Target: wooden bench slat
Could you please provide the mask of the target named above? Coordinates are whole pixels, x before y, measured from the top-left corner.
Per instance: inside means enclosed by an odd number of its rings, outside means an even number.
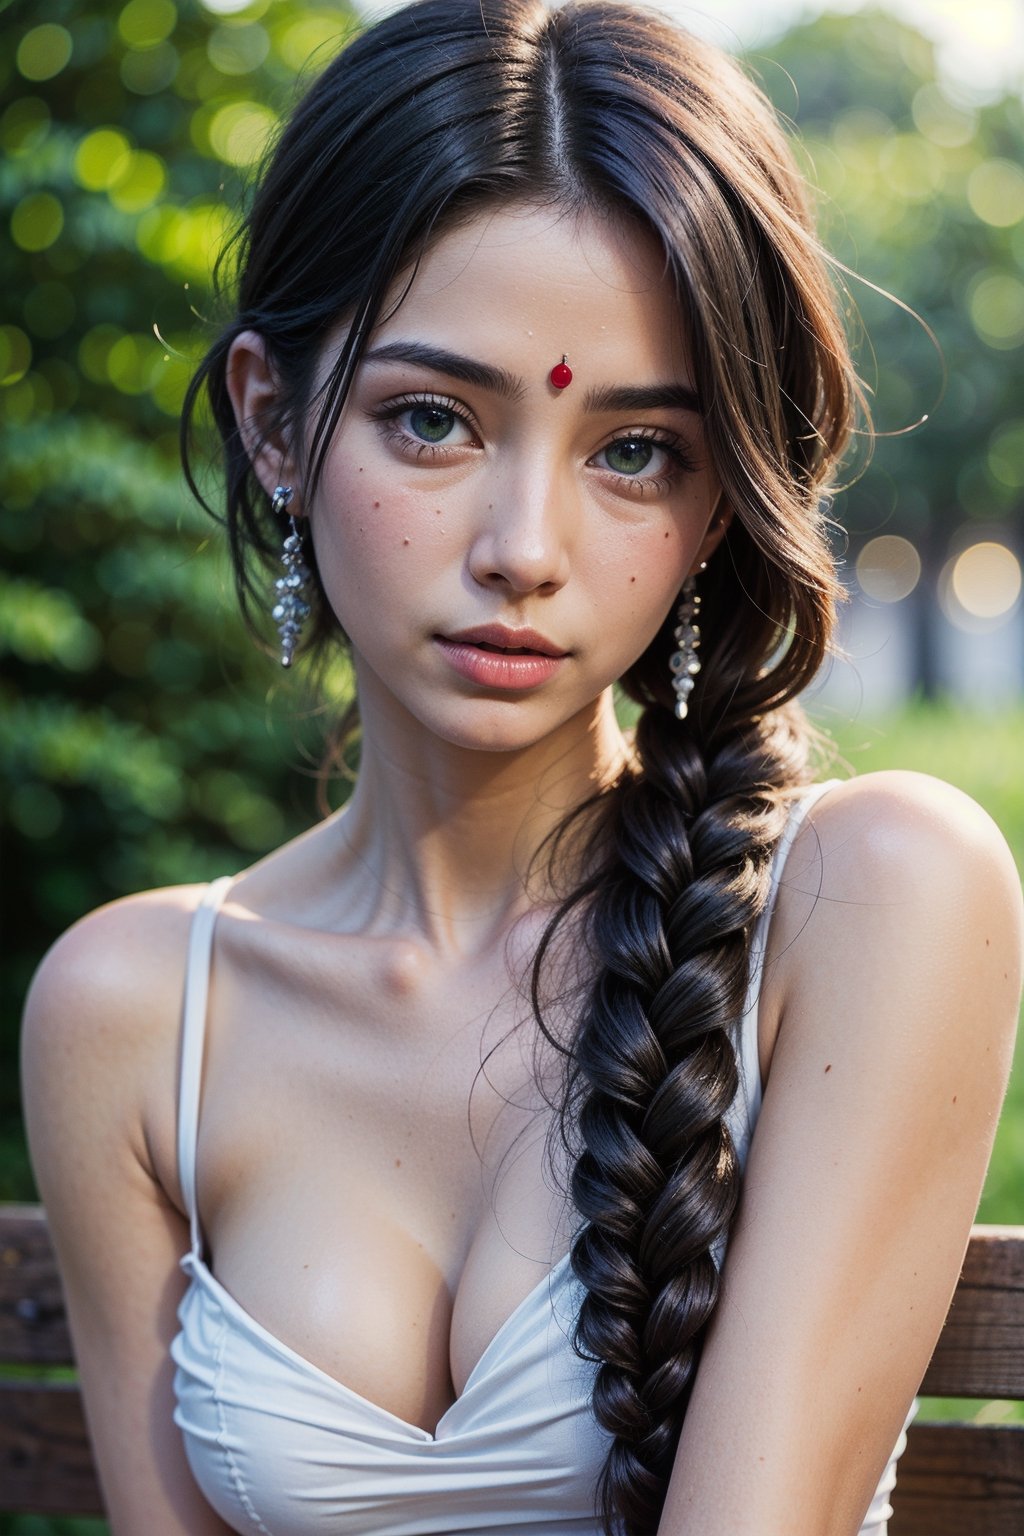
[[[0,1381],[0,1506],[5,1512],[44,1515],[104,1515],[103,1505],[94,1469],[80,1393],[74,1384],[40,1384]]]
[[[976,1226],[967,1252],[961,1280],[921,1390],[926,1395],[987,1399],[1024,1397],[1024,1240],[1018,1227]],[[43,1212],[37,1207],[5,1206],[0,1237],[0,1360],[22,1364],[67,1364],[73,1360],[57,1268]]]
[[[988,1399],[1014,1399],[1024,1396],[1024,1243],[1019,1228],[976,1225],[951,1308],[920,1391],[925,1395]]]
[[[921,1423],[910,1426],[906,1449],[897,1466],[897,1482],[892,1502],[894,1513],[889,1526],[890,1536],[1020,1536],[1024,1525],[1024,1425],[989,1425],[946,1423]]]
[[[73,1358],[59,1274],[43,1211],[40,1207],[4,1205],[0,1210],[0,1361],[17,1364],[70,1364]]]

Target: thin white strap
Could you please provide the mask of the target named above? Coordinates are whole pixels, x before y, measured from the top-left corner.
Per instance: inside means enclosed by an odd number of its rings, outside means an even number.
[[[767,929],[790,850],[807,815],[823,794],[841,781],[837,779],[831,779],[811,786],[792,805],[785,828],[779,840],[773,860],[769,901],[758,922]]]
[[[183,1200],[190,1219],[192,1254],[199,1255],[201,1242],[196,1201],[196,1154],[203,1054],[214,928],[217,914],[234,877],[225,876],[210,883],[196,908],[190,925],[183,1009],[177,1133],[178,1168]]]
[[[841,781],[836,778],[808,787],[792,805],[773,857],[769,895],[765,907],[755,925],[751,939],[749,980],[740,1035],[739,1063],[751,1130],[760,1107],[762,1094],[758,1046],[758,1012],[769,929],[789,852],[807,815],[823,794]]]

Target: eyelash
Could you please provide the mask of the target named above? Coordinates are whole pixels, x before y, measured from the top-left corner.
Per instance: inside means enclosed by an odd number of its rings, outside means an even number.
[[[640,441],[661,448],[669,457],[674,467],[672,472],[658,476],[626,475],[605,466],[601,471],[615,481],[616,488],[638,497],[665,494],[671,490],[679,476],[695,473],[699,465],[675,434],[656,428],[639,428],[618,433],[604,444],[588,463],[619,443]],[[414,451],[417,460],[427,457],[434,461],[447,457],[456,445],[432,444],[415,437],[400,426],[400,417],[410,410],[434,407],[449,412],[476,436],[477,427],[461,402],[447,396],[428,392],[397,397],[383,404],[370,414],[378,422],[386,438]]]
[[[472,419],[460,403],[450,397],[431,393],[424,393],[397,397],[383,404],[371,413],[373,419],[379,423],[386,439],[396,442],[407,448],[414,448],[417,460],[426,456],[434,460],[446,457],[451,451],[451,446],[443,443],[432,444],[415,437],[400,426],[399,418],[410,410],[434,407],[449,412],[475,435],[477,430]]]
[[[625,442],[643,442],[662,449],[673,463],[673,470],[661,475],[643,475],[627,476],[606,467],[603,472],[614,478],[616,486],[637,497],[666,494],[673,489],[679,477],[696,472],[699,466],[695,458],[676,435],[663,429],[653,428],[640,428],[618,433],[598,450],[598,454],[605,453],[617,444]]]

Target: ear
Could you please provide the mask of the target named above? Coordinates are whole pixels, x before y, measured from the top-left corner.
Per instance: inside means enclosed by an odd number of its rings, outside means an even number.
[[[689,575],[698,574],[702,564],[708,561],[724,536],[733,518],[733,509],[725,502],[724,495],[720,493],[719,497],[700,546],[695,556]]]
[[[271,428],[280,392],[263,337],[254,331],[248,330],[240,333],[230,345],[226,367],[226,385],[241,436],[257,477],[269,497],[279,484],[293,484],[297,478],[297,468],[287,442],[280,432]]]

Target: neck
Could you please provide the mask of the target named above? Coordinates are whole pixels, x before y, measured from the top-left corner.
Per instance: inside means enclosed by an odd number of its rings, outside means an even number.
[[[444,741],[407,715],[371,707],[360,689],[363,728],[360,767],[356,787],[338,823],[363,923],[381,932],[416,934],[436,949],[467,954],[490,944],[526,913],[549,904],[553,897],[546,860],[536,854],[566,814],[616,777],[628,759],[628,747],[616,721],[610,689],[588,710],[528,747],[500,753],[471,749]]]

